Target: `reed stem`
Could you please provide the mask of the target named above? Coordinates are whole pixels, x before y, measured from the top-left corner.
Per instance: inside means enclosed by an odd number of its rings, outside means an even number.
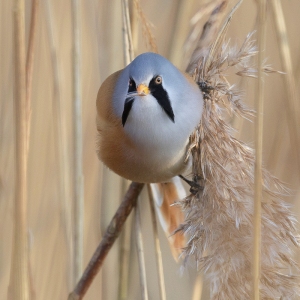
[[[148,291],[147,287],[146,270],[144,252],[141,227],[140,213],[139,204],[138,201],[135,210],[135,225],[136,243],[138,260],[139,270],[140,284],[142,296],[142,300],[148,300]]]
[[[29,143],[30,130],[31,116],[31,101],[32,87],[33,65],[34,52],[34,48],[36,37],[37,25],[39,6],[39,0],[32,0],[31,13],[31,17],[29,37],[27,53],[26,66],[26,103],[27,109],[26,107],[27,113],[27,142]],[[29,145],[27,145],[27,148],[29,148]]]
[[[258,85],[256,106],[257,114],[255,125],[255,156],[254,197],[254,235],[253,268],[253,300],[260,300],[260,286],[261,264],[261,210],[262,188],[262,157],[263,135],[263,106],[264,92],[263,65],[265,46],[266,24],[266,0],[260,0],[258,6],[258,16],[259,20],[258,37],[259,48],[258,59]]]
[[[133,60],[134,56],[134,52],[132,38],[130,21],[129,12],[129,7],[128,0],[121,0],[122,2],[122,8],[123,28],[123,46],[124,52],[123,50],[124,56],[124,61],[125,65],[127,65]]]
[[[148,184],[147,186],[149,198],[150,207],[152,223],[153,227],[154,242],[155,246],[156,261],[158,274],[160,297],[161,300],[166,300],[166,294],[164,276],[163,265],[162,260],[162,256],[159,238],[158,233],[158,229],[156,216],[155,212],[154,201],[150,185]]]
[[[73,286],[75,283],[72,277],[74,273],[73,270],[73,258],[72,221],[72,214],[70,208],[71,203],[70,196],[70,183],[69,179],[70,173],[70,167],[68,159],[67,139],[66,128],[64,121],[64,108],[61,96],[61,72],[59,65],[57,50],[57,42],[54,33],[55,28],[53,23],[52,4],[50,1],[43,1],[47,35],[49,42],[51,64],[53,76],[53,120],[55,139],[56,142],[55,155],[57,157],[58,171],[59,174],[57,180],[59,188],[62,220],[63,220],[64,232],[67,243],[68,251],[68,264],[70,272],[69,271],[68,278],[69,285]]]
[[[29,265],[28,232],[27,207],[27,166],[28,158],[27,154],[28,120],[26,101],[26,74],[25,25],[25,19],[24,0],[15,0],[14,5],[14,31],[13,38],[14,42],[15,80],[15,94],[14,98],[16,143],[15,156],[16,165],[15,174],[15,188],[14,211],[14,223],[13,236],[12,257],[10,279],[8,294],[8,299],[13,300],[27,300],[31,299],[30,290]]]
[[[275,0],[270,2],[273,12],[273,18],[275,22],[276,31],[280,54],[283,70],[286,74],[283,76],[285,83],[287,94],[286,100],[287,104],[286,106],[287,108],[286,112],[291,144],[291,149],[295,152],[296,164],[298,167],[298,174],[300,174],[300,138],[299,131],[300,109],[296,86],[296,82],[288,38],[286,24],[284,15],[282,5],[280,0]],[[273,160],[275,164],[278,161],[275,156]],[[277,126],[282,128],[282,124],[278,122]],[[276,132],[281,130],[279,128]]]
[[[74,192],[74,263],[74,284],[82,274],[83,256],[83,237],[84,215],[84,183],[82,161],[82,118],[81,95],[82,88],[81,87],[81,67],[80,26],[80,9],[79,0],[72,0],[72,20],[73,24],[72,28],[73,40],[73,131],[74,135],[73,139],[74,143],[74,180],[73,184]]]
[[[119,286],[118,289],[118,299],[128,299],[128,285],[130,256],[131,240],[132,224],[132,220],[130,217],[125,226],[121,239],[120,258]],[[122,0],[122,15],[123,37],[123,46],[124,66],[128,65],[134,58],[134,50],[132,38],[130,18],[129,15],[129,7],[128,0]],[[122,191],[126,191],[128,184],[126,179],[122,178]]]

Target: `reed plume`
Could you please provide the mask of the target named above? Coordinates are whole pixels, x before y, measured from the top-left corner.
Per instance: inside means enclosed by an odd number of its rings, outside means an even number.
[[[201,123],[190,138],[189,155],[193,156],[193,178],[204,188],[176,203],[186,212],[185,222],[178,230],[188,235],[189,239],[182,253],[186,263],[193,255],[199,269],[204,271],[210,283],[211,299],[250,299],[252,292],[253,230],[255,150],[234,137],[234,130],[226,120],[225,112],[232,116],[234,114],[249,120],[255,115],[254,111],[246,107],[242,101],[242,93],[231,84],[226,77],[229,71],[234,66],[236,75],[242,76],[257,77],[257,72],[252,63],[252,59],[257,53],[253,33],[249,34],[240,48],[230,47],[224,38],[230,19],[228,18],[214,43],[205,51],[199,49],[202,55],[194,52],[190,64],[195,64],[193,57],[198,56],[196,67],[189,66],[188,70],[202,89],[204,98],[204,108]],[[298,280],[299,269],[292,257],[294,248],[299,246],[299,239],[295,230],[296,219],[292,214],[288,204],[282,199],[290,193],[281,182],[263,168],[262,175],[262,184],[263,188],[261,209],[262,213],[261,226],[261,268],[260,295],[261,299],[293,299],[300,295]],[[262,68],[266,73],[275,72],[269,65]]]

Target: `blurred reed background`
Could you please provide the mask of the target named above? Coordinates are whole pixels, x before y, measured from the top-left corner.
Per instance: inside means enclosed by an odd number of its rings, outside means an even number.
[[[28,193],[28,220],[29,252],[32,288],[36,299],[65,299],[74,286],[74,273],[80,271],[80,263],[74,268],[72,227],[74,223],[74,200],[76,196],[74,186],[74,171],[80,167],[74,165],[74,136],[73,121],[74,81],[79,81],[77,96],[81,99],[82,133],[82,157],[84,216],[82,227],[83,239],[83,268],[87,264],[109,222],[117,208],[128,184],[101,165],[95,153],[96,128],[95,123],[95,102],[98,89],[101,83],[108,75],[124,66],[121,1],[97,0],[81,1],[78,5],[80,34],[78,79],[74,79],[73,56],[74,45],[73,36],[72,1],[55,1],[40,0],[25,2],[25,16],[26,50],[28,44],[33,3],[37,3],[36,34],[34,44],[29,142],[27,187]],[[268,1],[265,56],[275,69],[289,72],[286,76],[275,74],[265,78],[263,149],[263,158],[266,168],[284,181],[294,191],[288,200],[292,203],[295,215],[300,216],[299,161],[299,149],[288,124],[291,118],[288,103],[293,97],[299,109],[299,103],[300,59],[299,19],[300,5],[298,0]],[[0,0],[1,63],[0,142],[1,146],[0,201],[1,238],[0,251],[0,299],[6,299],[11,273],[14,216],[16,149],[15,137],[14,82],[15,47],[13,41],[14,1]],[[204,6],[212,1],[198,0],[181,1],[157,0],[150,1],[142,0],[140,4],[149,21],[154,24],[153,31],[159,52],[181,69],[185,68],[192,50],[186,51],[186,39],[193,26],[191,22],[193,16],[202,8],[198,14],[201,18],[198,25],[201,29],[213,7]],[[120,260],[121,245],[119,239],[109,254],[102,269],[84,299],[141,299],[136,250],[132,240],[130,244],[128,290],[123,296],[119,296]],[[180,265],[174,262],[163,232],[159,227],[159,233],[162,249],[167,299],[210,299],[204,283],[203,296],[195,268],[192,264],[180,275]],[[159,299],[159,294],[149,202],[144,190],[140,203],[149,299]],[[241,44],[249,32],[256,28],[257,16],[257,1],[245,1],[234,16],[228,34],[232,42]],[[135,55],[148,51],[132,1],[129,0]],[[254,123],[233,119],[234,124],[237,129],[236,136],[254,146]],[[245,103],[254,108],[256,82],[252,79],[242,80],[236,76],[231,79],[245,90]],[[229,1],[227,13],[235,2]]]

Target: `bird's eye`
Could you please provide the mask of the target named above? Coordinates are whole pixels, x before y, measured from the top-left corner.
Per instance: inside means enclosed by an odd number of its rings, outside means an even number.
[[[162,77],[161,76],[157,76],[155,79],[155,83],[157,84],[161,84],[162,82]]]
[[[136,85],[135,81],[131,78],[130,77],[128,84],[128,93],[135,92],[136,90]]]

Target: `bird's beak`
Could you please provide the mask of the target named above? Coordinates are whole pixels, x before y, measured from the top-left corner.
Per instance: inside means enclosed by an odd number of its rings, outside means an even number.
[[[145,85],[143,84],[139,84],[141,85],[138,85],[137,90],[139,96],[144,96],[148,95],[150,91],[149,92],[149,88]]]

